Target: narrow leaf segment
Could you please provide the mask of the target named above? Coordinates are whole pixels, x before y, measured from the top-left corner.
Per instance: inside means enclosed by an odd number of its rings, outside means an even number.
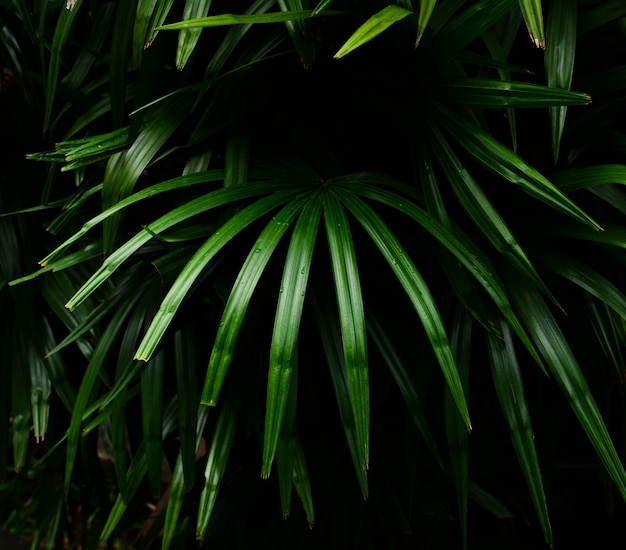
[[[356,30],[353,34],[337,52],[334,57],[338,59],[351,52],[374,38],[384,31],[394,23],[413,13],[411,11],[396,5],[390,5],[372,16],[362,25]]]

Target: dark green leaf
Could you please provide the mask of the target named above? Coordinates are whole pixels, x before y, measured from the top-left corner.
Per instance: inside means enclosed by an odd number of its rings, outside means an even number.
[[[544,34],[544,27],[541,0],[519,0],[519,5],[521,10],[532,41],[537,48],[545,48],[546,40]]]
[[[569,90],[571,86],[576,48],[577,14],[577,0],[557,0],[551,3],[548,15],[548,39],[545,56],[545,64],[548,86]],[[552,140],[555,162],[558,160],[567,107],[563,105],[550,108],[552,135]]]
[[[626,499],[626,473],[616,451],[605,424],[588,385],[568,342],[552,314],[538,293],[515,277],[516,283],[514,297],[518,310],[538,348],[542,354],[552,375],[567,398],[570,406],[622,497]]]
[[[439,80],[427,86],[431,94],[436,97],[479,108],[494,108],[499,109],[504,107],[527,108],[533,108],[558,105],[588,105],[592,99],[586,94],[541,85],[510,81],[479,79],[469,79]]]
[[[545,493],[534,441],[535,437],[516,352],[514,346],[511,333],[507,324],[502,320],[496,325],[503,339],[498,339],[489,333],[488,339],[491,370],[498,399],[509,427],[511,439],[542,528],[545,541],[551,548],[553,540],[551,526],[549,520]]]

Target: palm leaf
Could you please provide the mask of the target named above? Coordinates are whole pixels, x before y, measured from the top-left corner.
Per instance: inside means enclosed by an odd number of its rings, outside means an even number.
[[[341,200],[361,224],[379,249],[392,269],[405,290],[421,320],[434,352],[440,364],[443,373],[467,429],[471,428],[465,397],[460,381],[445,329],[441,320],[437,306],[425,282],[397,239],[376,212],[355,196],[349,193],[341,194]]]
[[[595,333],[597,341],[600,345],[605,356],[609,362],[614,367],[617,379],[624,379],[625,371],[626,360],[625,362],[623,345],[624,341],[623,331],[620,331],[615,319],[615,315],[606,304],[590,296],[586,296],[586,303],[589,314],[589,319]]]
[[[430,84],[425,83],[431,94],[435,97],[478,108],[498,109],[506,107],[523,108],[533,108],[558,105],[588,105],[591,101],[590,96],[586,94],[553,87],[527,83],[489,79],[464,79],[459,78],[447,80],[440,79]]]
[[[76,399],[68,431],[68,437],[66,458],[65,489],[69,489],[76,454],[83,420],[83,413],[88,406],[100,376],[104,375],[103,370],[106,357],[118,336],[124,326],[123,322],[130,313],[134,304],[141,296],[137,295],[127,302],[124,307],[117,308],[107,328],[103,333],[84,373]]]
[[[50,393],[51,395],[51,381],[42,356],[38,354],[36,349],[31,346],[28,352],[30,356],[28,362],[30,369],[30,398],[32,410],[32,415],[34,436],[37,443],[44,440],[48,424]]]
[[[189,29],[182,29],[179,35],[176,57],[176,65],[179,70],[184,68],[189,58],[195,49],[202,30],[201,28],[191,28]],[[183,20],[196,19],[207,15],[211,5],[211,0],[186,0],[183,16]]]
[[[411,11],[396,5],[392,4],[373,15],[354,32],[351,36],[334,55],[335,59],[338,59],[353,51],[357,48],[370,41],[384,31],[394,23],[403,19],[407,16],[412,14]]]
[[[270,362],[268,378],[265,421],[265,431],[263,447],[262,477],[267,478],[270,474],[290,386],[290,381],[296,350],[299,328],[313,252],[322,209],[322,199],[318,193],[310,197],[303,209],[294,228],[285,263],[276,312],[270,352]]]
[[[165,360],[163,353],[159,353],[150,364],[144,368],[141,377],[142,417],[143,432],[145,444],[144,449],[148,471],[148,476],[153,497],[158,498],[161,492],[162,455],[161,436],[163,412],[163,385]]]
[[[553,542],[551,525],[549,520],[545,494],[534,440],[535,438],[516,352],[514,346],[510,329],[503,319],[496,325],[503,338],[495,338],[492,334],[488,334],[489,356],[492,375],[498,399],[509,427],[511,439],[541,525],[545,541],[550,548]]]
[[[313,500],[307,464],[305,458],[304,452],[300,438],[296,437],[293,443],[293,471],[292,475],[293,479],[293,483],[297,493],[301,500],[306,515],[308,526],[312,529],[315,523],[315,516]]]
[[[511,274],[512,280],[516,282],[513,295],[519,312],[539,350],[542,354],[552,375],[567,398],[570,406],[622,497],[626,499],[626,474],[595,401],[576,359],[567,341],[552,314],[538,293],[520,280],[518,276]]]
[[[276,449],[276,458],[282,517],[286,519],[290,516],[293,484],[294,456],[294,447],[296,436],[296,422],[297,400],[298,376],[298,357],[292,363],[292,371],[288,393],[285,406],[284,416]]]
[[[196,377],[197,361],[195,354],[194,345],[196,334],[192,329],[178,330],[175,335],[175,361],[177,394],[180,399],[178,406],[178,424],[180,436],[180,449],[185,485],[188,491],[193,484],[195,475],[196,448],[195,441],[195,422],[199,405],[199,394]]]
[[[65,48],[71,32],[72,27],[82,6],[82,0],[75,0],[72,4],[70,9],[66,9],[62,10],[56,25],[52,42],[49,65],[46,77],[45,92],[44,116],[43,120],[45,132],[49,130],[52,115],[53,103],[55,99],[57,86],[60,79],[59,77]]]
[[[555,185],[565,193],[581,189],[586,189],[601,185],[612,183],[626,185],[626,165],[620,164],[599,164],[591,166],[572,169],[556,172],[551,175],[552,180]]]
[[[362,468],[361,452],[356,433],[356,427],[351,399],[349,391],[339,324],[336,313],[333,309],[329,300],[324,299],[320,296],[314,295],[313,304],[323,348],[330,373],[336,400],[346,440],[357,478],[364,499],[368,499],[369,493],[367,471]]]
[[[285,184],[272,185],[268,183],[263,183],[218,190],[200,197],[170,211],[155,221],[121,246],[106,259],[101,266],[67,303],[67,307],[72,310],[91,294],[119,268],[121,264],[144,244],[163,231],[196,215],[216,207],[243,199],[277,191],[284,191]],[[285,202],[294,193],[288,191],[285,195]]]
[[[170,548],[174,535],[179,524],[179,518],[185,495],[185,485],[181,453],[179,453],[173,470],[169,498],[167,505],[163,530],[162,550],[167,550]],[[205,407],[201,407],[198,413],[197,424],[196,449],[200,443],[208,415],[208,409]]]
[[[532,41],[537,48],[545,48],[546,41],[544,33],[543,15],[542,12],[541,0],[519,0],[519,5],[521,10]]]
[[[425,414],[424,407],[411,374],[411,365],[401,358],[389,335],[384,329],[379,319],[368,313],[367,326],[368,332],[392,375],[402,395],[410,415],[436,461],[443,469],[443,461],[433,434]]]
[[[423,227],[445,247],[478,281],[491,297],[538,364],[542,366],[542,362],[529,338],[517,317],[513,311],[506,291],[502,282],[496,274],[495,269],[474,243],[463,236],[460,230],[453,233],[447,229],[415,204],[399,195],[360,182],[358,192],[365,197],[387,205],[410,217]],[[371,174],[366,174],[365,182],[377,179]],[[353,181],[355,176],[349,176],[348,180]],[[340,183],[336,177],[335,184]]]
[[[301,11],[289,11],[265,13],[240,14],[223,14],[193,19],[159,26],[156,30],[175,30],[210,27],[250,24],[269,24],[306,19],[312,16],[312,10],[303,10]],[[326,11],[325,15],[333,13]]]
[[[417,36],[415,46],[418,46],[424,33],[436,4],[438,0],[420,0],[420,5],[418,21]]]
[[[435,138],[432,143],[432,147],[435,152],[443,171],[457,196],[458,201],[468,214],[480,231],[485,235],[495,248],[507,257],[511,263],[528,275],[535,283],[554,303],[558,305],[556,299],[536,271],[530,260],[515,238],[502,217],[475,180],[474,180],[443,136],[439,133],[437,129],[433,128]]]
[[[446,429],[446,433],[449,449],[451,467],[449,473],[453,480],[457,498],[457,504],[463,539],[463,547],[467,549],[468,537],[468,507],[469,485],[469,463],[468,434],[450,391],[444,391],[444,410]],[[451,346],[458,365],[461,379],[465,392],[469,393],[469,375],[472,341],[473,325],[471,317],[459,313],[455,316],[451,339]]]
[[[549,39],[547,43],[545,57],[545,64],[548,86],[569,90],[571,86],[576,48],[577,14],[577,1],[570,1],[558,0],[551,3],[550,10],[548,14],[548,33]],[[567,105],[550,107],[552,142],[555,163],[558,159],[567,109]]]
[[[247,257],[234,284],[224,309],[216,335],[202,393],[201,402],[206,405],[215,406],[227,371],[235,353],[238,338],[248,306],[262,274],[276,248],[295,217],[302,208],[305,199],[298,199],[290,202],[274,216],[271,222],[264,228]]]
[[[621,0],[609,0],[585,12],[581,15],[578,33],[579,36],[595,30],[608,23],[617,20],[626,15],[626,7]]]
[[[137,491],[147,472],[146,456],[143,447],[143,441],[139,446],[135,455],[128,469],[126,478],[127,492],[127,496],[124,498],[120,492],[117,497],[115,502],[106,520],[99,538],[101,543],[106,544],[118,524],[124,515],[130,500]],[[164,410],[162,433],[162,439],[172,431],[175,425],[176,413],[176,399],[173,399]]]
[[[285,24],[304,68],[310,68],[315,60],[315,32],[308,24],[310,19],[302,19],[286,21]],[[279,0],[279,5],[282,11],[287,12],[292,11],[303,11],[304,6],[302,0]],[[312,12],[311,17],[316,14]]]
[[[146,121],[145,125],[127,151],[113,155],[108,162],[103,184],[102,200],[105,209],[130,195],[138,179],[147,166],[154,158],[168,139],[179,126],[189,110],[189,100],[176,98],[176,101],[170,100],[161,103]],[[106,219],[104,223],[104,232],[103,245],[106,254],[113,249],[121,216],[117,214]]]
[[[219,251],[250,224],[254,221],[292,198],[293,191],[276,193],[258,200],[231,218],[202,245],[189,261],[179,275],[162,302],[159,310],[152,321],[136,353],[135,358],[144,361],[148,361],[154,352],[182,302],[186,297],[196,280]]]
[[[189,186],[216,181],[222,181],[224,176],[223,170],[212,170],[195,173],[182,176],[161,182],[131,195],[109,207],[86,223],[62,244],[44,258],[40,263],[44,266],[52,267],[51,262],[54,262],[53,266],[58,270],[59,263],[54,261],[60,254],[94,227],[107,218],[137,202],[157,195],[161,193]]]
[[[11,393],[10,391],[12,421],[11,438],[13,449],[13,467],[18,473],[27,464],[26,460],[28,448],[32,409],[29,393],[29,388],[30,382],[25,362],[18,357],[19,352],[14,349],[12,354],[11,369]],[[25,347],[22,349],[29,349]]]
[[[356,434],[359,445],[362,467],[367,470],[369,462],[369,384],[365,316],[356,256],[348,219],[340,202],[342,195],[336,196],[332,190],[324,195],[324,214],[338,305],[346,371],[356,428]]]
[[[320,0],[316,7],[315,8],[312,13],[312,16],[316,16],[326,9],[328,6],[332,4],[334,0]]]
[[[567,255],[550,251],[550,255],[546,254],[541,261],[552,270],[600,300],[609,307],[623,319],[626,320],[626,295],[614,284],[592,267],[576,258],[571,255]]]
[[[437,108],[437,120],[460,145],[486,168],[513,183],[520,185],[523,190],[541,201],[596,230],[601,230],[600,225],[562,193],[546,178],[494,138],[482,130],[458,117],[454,116],[447,110]]]
[[[137,11],[134,28],[133,47],[133,59],[136,66],[140,66],[143,51],[151,45],[155,39],[158,33],[158,27],[163,23],[169,12],[173,4],[173,0],[138,0]]]
[[[481,0],[472,4],[442,27],[436,36],[438,48],[444,56],[452,56],[464,48],[490,28],[515,4],[515,0]]]
[[[203,490],[200,497],[196,530],[198,539],[204,540],[217,497],[220,485],[226,469],[231,448],[233,443],[238,421],[240,404],[240,399],[236,391],[230,391],[223,400],[223,407],[220,409],[209,451],[204,474],[205,480]]]

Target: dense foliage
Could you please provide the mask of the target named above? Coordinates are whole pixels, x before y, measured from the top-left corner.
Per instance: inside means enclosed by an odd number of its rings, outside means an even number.
[[[33,547],[236,547],[529,548],[600,540],[624,510],[626,495],[624,402],[626,194],[625,70],[626,10],[623,0],[400,0],[396,1],[218,0],[0,0],[0,96],[2,148],[0,214],[0,407],[8,435],[0,440],[0,516],[6,528],[33,541]],[[576,517],[566,512],[583,501],[587,506]]]

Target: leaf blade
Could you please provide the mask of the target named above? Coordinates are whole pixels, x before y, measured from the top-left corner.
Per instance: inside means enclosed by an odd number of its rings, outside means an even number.
[[[316,237],[322,210],[321,198],[317,193],[309,199],[303,209],[294,228],[285,263],[277,306],[270,351],[270,363],[268,377],[261,477],[265,478],[269,477],[283,418],[292,371],[292,363],[295,359],[298,334]]]
[[[421,320],[448,385],[467,429],[471,431],[471,424],[464,393],[445,329],[436,304],[425,282],[399,242],[388,227],[372,209],[359,199],[347,193],[342,196],[342,201],[361,224],[387,261],[405,290]]]
[[[544,49],[546,42],[544,31],[543,17],[542,10],[541,0],[519,0],[519,5],[523,15],[532,43],[538,48]]]
[[[393,4],[384,8],[377,13],[373,15],[354,32],[335,54],[333,58],[338,59],[353,51],[374,38],[391,26],[395,22],[400,21],[414,12]]]
[[[369,463],[369,439],[370,419],[368,361],[365,316],[355,249],[348,219],[338,197],[332,191],[325,193],[324,204],[324,214],[326,225],[326,232],[330,253],[340,320],[346,373],[355,422],[357,439],[360,451],[362,467],[367,471]]]

